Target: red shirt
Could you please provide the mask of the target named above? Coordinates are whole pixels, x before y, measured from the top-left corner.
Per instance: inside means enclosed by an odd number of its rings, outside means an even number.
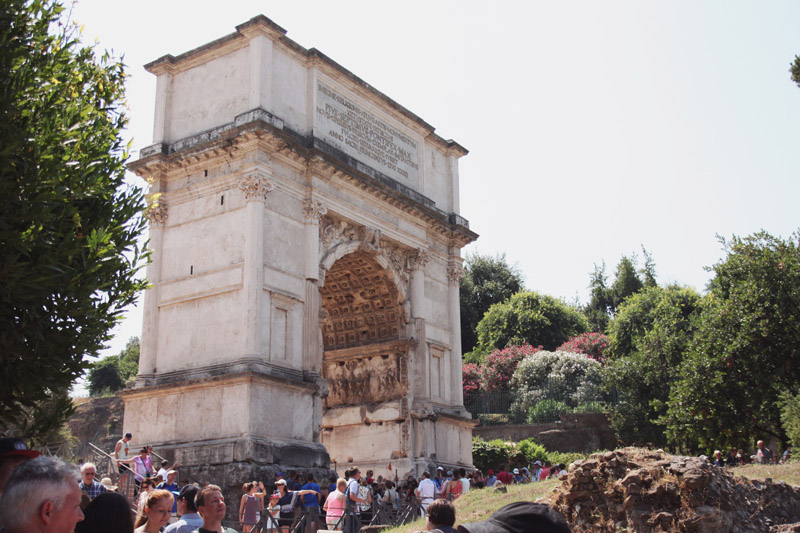
[[[497,479],[503,483],[503,484],[508,485],[512,483],[512,475],[504,470],[497,474]]]

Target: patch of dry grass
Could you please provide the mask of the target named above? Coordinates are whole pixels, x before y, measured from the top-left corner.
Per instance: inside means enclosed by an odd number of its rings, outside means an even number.
[[[770,478],[774,482],[782,481],[792,485],[800,486],[800,462],[794,462],[790,463],[777,465],[748,465],[732,468],[734,474],[752,479],[763,479]]]
[[[533,501],[549,495],[560,483],[557,479],[543,482],[507,486],[507,493],[499,492],[489,488],[477,490],[473,490],[457,499],[454,503],[456,510],[456,524],[468,523],[485,520],[496,510],[510,503],[517,501]],[[409,533],[425,529],[425,519],[420,519],[409,524],[386,530],[386,533]]]

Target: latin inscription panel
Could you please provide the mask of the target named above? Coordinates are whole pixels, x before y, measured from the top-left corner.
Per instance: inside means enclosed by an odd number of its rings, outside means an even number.
[[[343,96],[321,82],[316,83],[315,135],[341,151],[380,172],[405,184],[416,186],[418,182],[418,149],[416,141]]]

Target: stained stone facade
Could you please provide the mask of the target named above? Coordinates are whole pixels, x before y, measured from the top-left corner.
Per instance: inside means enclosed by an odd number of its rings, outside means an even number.
[[[152,287],[146,291],[139,374],[133,387],[125,392],[124,432],[133,432],[136,442],[154,444],[183,464],[196,480],[247,479],[285,468],[326,469],[334,462],[340,473],[350,463],[387,475],[422,472],[430,463],[471,466],[471,421],[462,400],[459,304],[460,249],[478,237],[459,214],[458,159],[468,152],[456,143],[439,137],[431,126],[314,49],[305,49],[286,37],[284,30],[261,15],[238,27],[234,33],[177,57],[165,56],[145,66],[157,79],[154,141],[129,167],[151,182],[150,243],[153,259],[146,272]]]

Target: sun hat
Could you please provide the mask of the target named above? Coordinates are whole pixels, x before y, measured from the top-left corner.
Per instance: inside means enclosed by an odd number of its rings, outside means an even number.
[[[518,468],[516,468],[513,470],[513,474],[518,475],[520,473]]]
[[[285,485],[287,484],[285,480],[284,479],[280,479],[275,482],[275,485]]]
[[[105,488],[109,491],[115,491],[117,488],[117,486],[113,485],[111,478],[107,477],[103,477],[101,481],[101,484],[105,486]]]

